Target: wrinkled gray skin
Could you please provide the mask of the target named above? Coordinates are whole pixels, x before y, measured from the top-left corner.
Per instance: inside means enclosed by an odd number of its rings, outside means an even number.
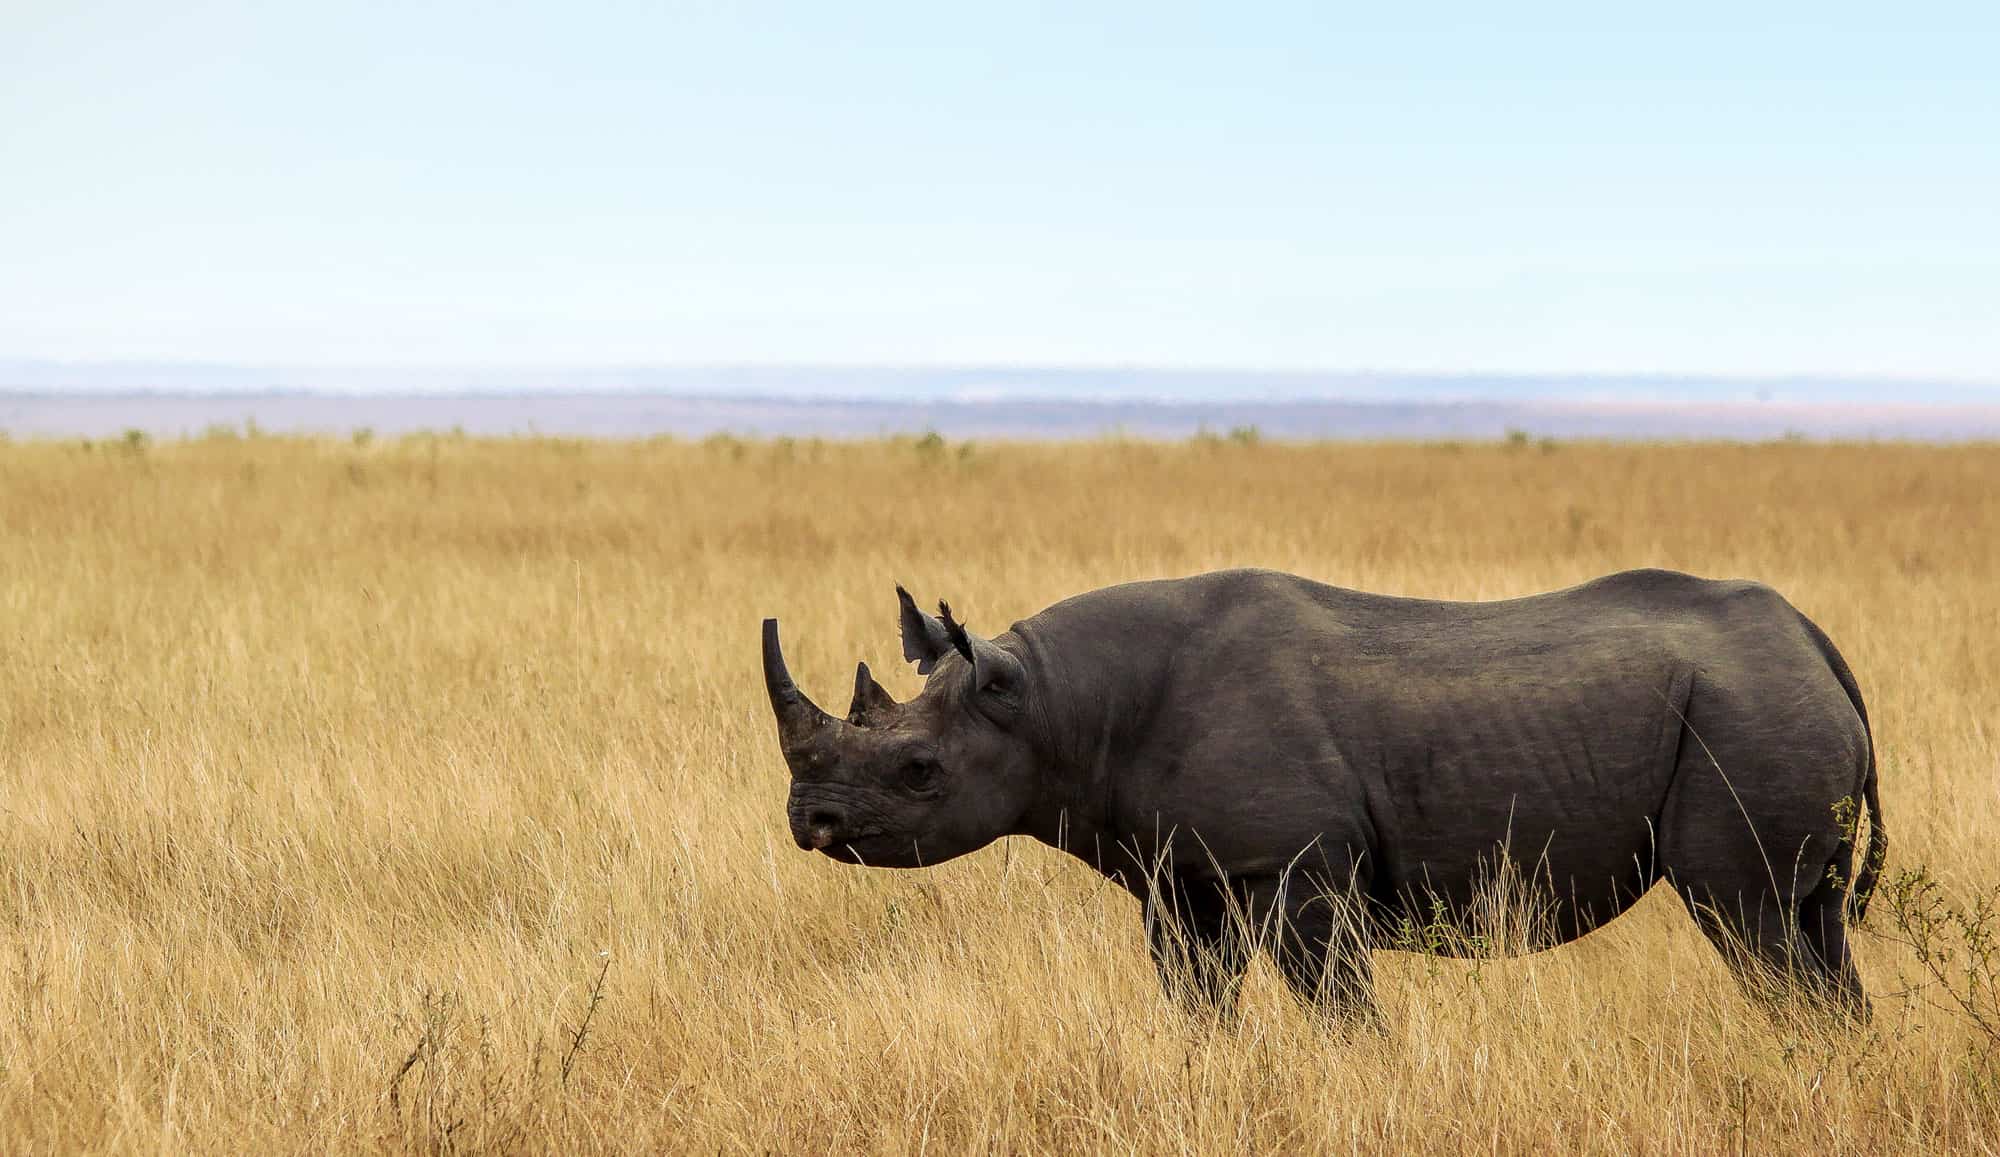
[[[1847,666],[1821,631],[1767,586],[1651,570],[1620,573],[1554,593],[1491,603],[1454,603],[1369,595],[1269,571],[1240,570],[1106,588],[1062,601],[989,641],[920,611],[899,587],[905,655],[930,677],[917,699],[896,704],[861,665],[847,719],[822,714],[786,674],[774,620],[765,621],[765,674],[792,780],[788,813],[796,842],[842,862],[903,868],[939,863],[1007,835],[1028,835],[1077,856],[1142,899],[1154,955],[1169,991],[1196,1010],[1227,1011],[1251,954],[1269,950],[1298,995],[1339,1021],[1372,1020],[1370,947],[1407,945],[1409,929],[1469,924],[1500,869],[1537,886],[1550,943],[1576,938],[1620,914],[1657,882],[1671,885],[1754,994],[1800,998],[1833,1014],[1866,1015],[1867,1004],[1847,950],[1847,882],[1857,919],[1886,850],[1866,711]],[[1849,827],[1864,798],[1874,820],[1860,878],[1854,877]],[[1429,937],[1447,952],[1465,939]]]

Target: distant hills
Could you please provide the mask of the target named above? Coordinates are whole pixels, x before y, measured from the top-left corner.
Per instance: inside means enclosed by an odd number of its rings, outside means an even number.
[[[1740,378],[1658,375],[1529,375],[1014,367],[298,368],[217,365],[0,361],[0,430],[17,437],[108,436],[133,428],[168,437],[252,422],[267,430],[337,433],[364,427],[383,433],[458,428],[470,433],[617,436],[738,434],[848,437],[932,430],[954,437],[1081,438],[1109,434],[1173,438],[1240,428],[1279,438],[1492,438],[1510,435],[1611,438],[1892,438],[1952,440],[2000,438],[2000,385],[1826,377]]]

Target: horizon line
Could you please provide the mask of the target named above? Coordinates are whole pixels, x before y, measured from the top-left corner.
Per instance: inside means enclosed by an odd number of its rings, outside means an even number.
[[[2000,376],[1804,369],[1774,371],[1593,368],[1440,368],[1355,365],[1262,365],[1250,363],[1162,363],[1139,360],[1071,361],[942,360],[932,361],[770,360],[475,361],[344,361],[231,360],[222,358],[70,358],[0,355],[0,374],[25,370],[182,371],[253,372],[319,374],[429,374],[462,373],[509,375],[561,373],[605,374],[628,373],[935,373],[1136,374],[1161,377],[1237,374],[1265,378],[1387,379],[1400,380],[1485,380],[1530,383],[1538,381],[1736,384],[1912,384],[2000,390]]]

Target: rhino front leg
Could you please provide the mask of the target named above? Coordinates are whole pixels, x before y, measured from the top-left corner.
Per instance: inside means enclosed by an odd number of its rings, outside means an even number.
[[[1296,997],[1341,1033],[1362,1029],[1379,1032],[1385,1029],[1375,998],[1365,905],[1354,887],[1331,888],[1322,882],[1295,880],[1273,882],[1267,909],[1279,914],[1265,938],[1275,961]]]
[[[1223,888],[1213,881],[1170,878],[1161,880],[1146,898],[1145,913],[1150,951],[1167,994],[1188,1013],[1204,1019],[1225,1020],[1233,1018],[1241,982],[1251,954],[1244,911]]]

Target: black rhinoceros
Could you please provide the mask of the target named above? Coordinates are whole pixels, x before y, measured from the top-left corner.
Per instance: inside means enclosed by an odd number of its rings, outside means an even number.
[[[1799,996],[1827,1011],[1865,1015],[1867,1003],[1846,946],[1846,918],[1860,918],[1886,849],[1869,725],[1853,676],[1824,633],[1768,586],[1650,570],[1620,573],[1557,592],[1496,602],[1464,603],[1369,595],[1271,571],[1239,570],[1104,588],[1060,602],[990,640],[920,610],[899,586],[903,651],[929,678],[919,697],[897,704],[861,664],[847,718],[825,714],[796,687],[782,658],[775,619],[764,621],[764,675],[790,774],[789,825],[798,845],[844,862],[889,867],[932,865],[1018,833],[1063,849],[1126,886],[1144,902],[1153,953],[1170,991],[1196,1007],[1227,1009],[1252,952],[1268,949],[1299,996],[1339,1018],[1373,1017],[1370,948],[1408,946],[1408,930],[1471,917],[1486,882],[1509,868],[1534,885],[1549,944],[1577,937],[1618,915],[1657,882],[1668,883],[1754,991]],[[1851,837],[1862,800],[1871,813],[1869,846],[1855,878]],[[1449,951],[1473,940],[1429,940]]]

